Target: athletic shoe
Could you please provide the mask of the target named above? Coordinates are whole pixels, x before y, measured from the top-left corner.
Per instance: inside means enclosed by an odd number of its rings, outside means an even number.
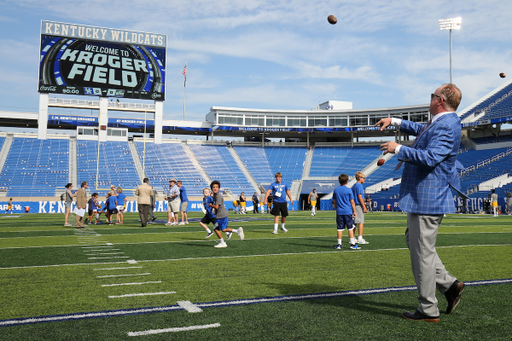
[[[244,232],[242,227],[239,227],[238,232],[238,233],[240,240],[244,240]]]
[[[271,233],[274,234],[278,234],[278,232],[279,231],[275,230]]]
[[[189,224],[188,220],[187,222],[186,220],[185,224]]]
[[[177,225],[185,225],[185,223],[183,222],[181,222]]]
[[[366,240],[362,238],[358,240],[358,244],[368,244],[370,243],[366,241]]]
[[[285,233],[289,232],[288,231],[286,228],[282,227],[281,226],[281,230]]]
[[[334,245],[334,248],[337,249],[341,249],[342,247],[342,245],[340,244]]]
[[[157,218],[158,217],[153,217],[152,219],[153,223]]]
[[[210,237],[215,233],[213,231],[206,234],[208,235],[205,236],[205,240],[206,239]]]
[[[69,226],[67,227],[72,226],[72,225],[68,223],[66,224],[63,225],[65,226]]]
[[[226,241],[229,241],[231,239],[232,233],[233,232],[226,232]]]
[[[361,249],[361,247],[360,247],[356,244],[351,244],[350,249]]]
[[[165,224],[165,226],[169,226],[173,224],[168,222]]]
[[[171,226],[178,225],[177,223],[173,222],[170,224]]]
[[[227,245],[225,241],[221,241],[223,242],[220,242],[213,247],[219,248],[223,248],[227,247]]]

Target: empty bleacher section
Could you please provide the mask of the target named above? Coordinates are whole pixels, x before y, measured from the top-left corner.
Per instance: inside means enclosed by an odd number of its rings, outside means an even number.
[[[114,141],[100,142],[98,177],[98,186],[95,185],[96,180],[98,153],[98,141],[81,140],[77,142],[77,177],[79,184],[84,181],[89,182],[89,189],[91,193],[96,192],[104,196],[109,189],[111,184],[122,187],[124,189],[134,189],[140,182],[130,149],[127,142]]]
[[[272,173],[271,182],[274,182],[274,174],[280,171],[283,175],[283,181],[291,185],[293,179],[294,180],[301,179],[307,152],[307,149],[303,147],[264,147],[265,151]]]
[[[188,145],[204,169],[212,179],[220,181],[223,189],[230,189],[233,194],[238,195],[242,192],[251,193],[255,190],[242,171],[225,145],[215,145],[193,144]]]
[[[475,168],[482,163],[491,160],[495,156],[508,150],[510,148],[496,148],[498,149],[475,150],[467,150],[457,155],[457,160],[461,162],[465,169],[470,169]]]
[[[8,154],[0,175],[0,187],[4,188],[8,188],[7,196],[16,197],[22,197],[55,196],[56,190],[60,188],[64,191],[64,187],[69,180],[69,139],[53,139],[41,140],[33,138],[14,137]],[[4,138],[0,141],[3,145]]]
[[[481,151],[469,151],[466,157],[470,158],[474,155],[474,160],[470,167],[466,167],[461,177],[461,188],[464,192],[471,193],[479,190],[478,185],[483,182],[488,180],[510,172],[512,172],[512,156],[510,148],[500,148]],[[466,154],[465,152],[459,155]]]
[[[161,144],[145,142],[145,173],[157,190],[168,189],[168,179],[173,177],[183,181],[191,198],[201,196],[203,188],[209,186],[209,178],[221,181],[223,189],[229,188],[236,197],[244,190],[249,198],[254,191],[254,183],[250,182],[233,156],[238,156],[257,183],[266,185],[274,181],[274,172],[283,172],[285,182],[291,185],[295,179],[312,182],[311,186],[319,188],[329,179],[337,185],[336,177],[343,172],[353,177],[357,171],[363,170],[382,155],[377,146],[318,146],[314,148],[310,173],[303,178],[303,171],[308,149],[303,147],[261,146],[240,143],[230,146],[194,141],[185,142],[174,140],[169,140]],[[53,137],[45,140],[36,139],[31,136],[12,135],[0,136],[0,148],[4,153],[5,161],[0,174],[0,195],[15,197],[56,197],[70,179],[70,167],[74,162],[70,156],[70,139]],[[144,150],[144,142],[101,142],[100,147],[99,184],[100,192],[95,187],[98,147],[97,141],[74,140],[76,144],[76,181],[89,181],[90,193],[97,191],[103,196],[111,184],[133,190],[140,182],[140,175],[137,171],[132,153],[136,153],[142,163]],[[512,191],[512,157],[512,147],[493,148],[492,142],[501,147],[502,141],[490,141],[486,138],[473,139],[485,150],[463,149],[457,158],[465,168],[461,173],[461,189],[473,199],[483,201],[490,193],[490,189],[494,188],[498,194],[502,206],[507,193]],[[393,157],[367,175],[364,187],[376,189],[376,193],[368,191],[375,202],[397,202],[399,186],[392,186],[387,190],[382,190],[386,183],[401,176],[403,170],[393,171],[398,161],[397,157]]]
[[[265,152],[265,148],[254,146],[234,146],[234,149],[245,164],[247,168],[253,176],[256,181],[260,184],[265,184],[274,182],[274,173],[273,173],[268,159]]]
[[[508,134],[504,135],[495,136],[483,137],[475,138],[471,139],[477,144],[486,144],[506,142],[511,142],[512,140],[512,135]]]
[[[172,178],[182,181],[187,190],[188,196],[202,196],[202,189],[209,186],[193,163],[189,156],[186,152],[182,143],[163,143],[161,144],[145,143],[145,166],[146,176],[151,179],[150,183],[158,190],[167,190],[169,187],[169,180]],[[141,162],[143,159],[144,147],[144,143],[140,142],[134,142]]]
[[[367,165],[382,154],[378,146],[346,147],[316,147],[314,151],[311,168],[309,175],[311,177],[336,177],[343,173],[353,177],[357,171],[361,170]]]
[[[493,120],[510,116],[510,107],[512,107],[512,83],[508,83],[502,87],[497,89],[475,103],[460,113],[460,118],[463,123],[468,123],[480,120]]]

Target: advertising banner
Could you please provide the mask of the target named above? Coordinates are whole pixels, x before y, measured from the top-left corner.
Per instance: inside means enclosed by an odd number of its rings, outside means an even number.
[[[38,91],[44,93],[51,93],[126,98],[165,100],[165,92],[166,35],[146,33],[89,26],[42,21]]]

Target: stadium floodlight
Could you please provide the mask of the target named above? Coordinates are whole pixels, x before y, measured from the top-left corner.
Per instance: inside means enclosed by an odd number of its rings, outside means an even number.
[[[461,17],[455,17],[457,18],[441,19],[439,20],[440,30],[449,30],[450,32],[450,83],[452,83],[452,34],[452,30],[455,29],[459,30],[461,26],[461,21],[462,21]]]

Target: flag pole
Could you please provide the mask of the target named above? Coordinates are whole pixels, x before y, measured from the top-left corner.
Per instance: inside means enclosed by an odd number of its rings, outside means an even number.
[[[186,63],[184,68],[182,72],[182,73],[184,77],[184,96],[183,113],[183,119],[185,122],[186,106],[186,85],[187,67],[187,61],[186,59]]]

